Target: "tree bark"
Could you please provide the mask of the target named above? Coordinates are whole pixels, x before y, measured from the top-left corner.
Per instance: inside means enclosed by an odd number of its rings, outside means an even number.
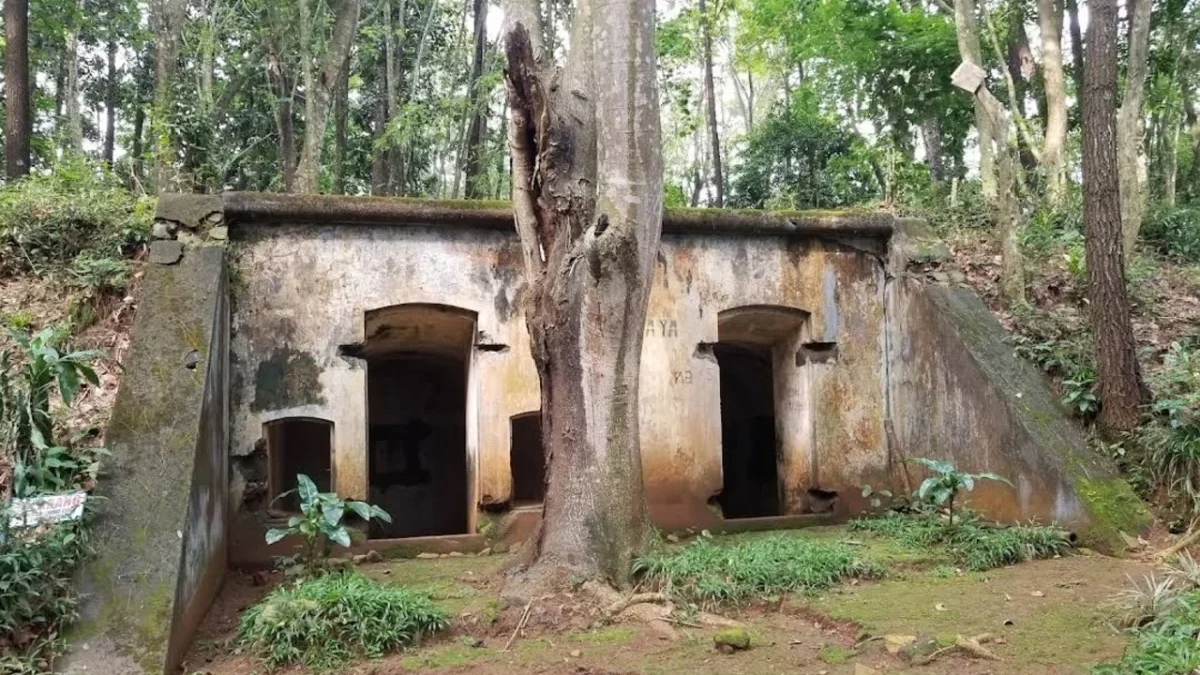
[[[297,164],[293,108],[293,96],[294,88],[290,82],[283,61],[282,39],[278,32],[283,27],[276,25],[276,29],[267,40],[266,51],[267,56],[266,63],[268,84],[276,100],[274,109],[277,135],[277,144],[281,168],[282,187],[284,192],[295,192],[296,169]]]
[[[115,136],[116,118],[118,111],[118,102],[119,84],[116,58],[118,45],[115,33],[110,31],[107,42],[106,59],[106,80],[105,99],[106,121],[103,145],[103,161],[110,171],[113,166],[115,150]]]
[[[699,0],[699,7],[702,41],[704,78],[708,129],[712,151],[712,180],[714,188],[713,206],[720,208],[724,206],[724,180],[720,142],[718,129],[717,108],[715,100],[715,88],[713,70],[711,23],[705,0]]]
[[[305,106],[306,114],[303,144],[296,173],[296,190],[301,193],[315,193],[319,191],[320,163],[324,141],[326,122],[330,106],[332,88],[344,63],[348,59],[356,33],[362,0],[342,0],[335,17],[333,31],[320,73],[313,73],[310,61],[313,48],[310,28],[305,36],[304,26],[311,20],[302,16],[302,43],[301,52],[305,61]],[[300,0],[301,12],[308,14],[308,0]]]
[[[987,140],[994,137],[989,114],[977,97],[974,102],[976,126],[979,142],[980,181],[982,195],[986,203],[995,204],[997,197],[997,180],[995,160],[991,143]],[[974,0],[954,0],[956,33],[961,59],[983,67],[983,63]]]
[[[574,17],[570,53],[558,88],[538,65],[526,25],[511,24],[506,36],[513,178],[513,205],[529,285],[525,313],[541,387],[543,442],[548,467],[542,526],[531,544],[534,565],[506,588],[506,596],[526,597],[575,575],[626,585],[631,578],[632,563],[647,541],[648,525],[642,480],[638,414],[638,380],[646,308],[660,235],[663,196],[661,142],[654,43],[654,3],[648,0],[579,0]]]
[[[1025,103],[1031,81],[1036,73],[1036,66],[1025,28],[1025,17],[1021,2],[1011,2],[1009,6],[1008,21],[1007,73],[1013,88],[1010,105],[1014,113],[1014,122],[1020,124],[1026,113]],[[1026,145],[1021,148],[1020,159],[1022,167],[1027,171],[1035,169],[1039,162],[1040,149]]]
[[[483,75],[486,42],[487,0],[474,0],[474,50],[468,89],[468,97],[472,111],[466,137],[465,188],[465,196],[469,199],[482,199],[487,197],[487,187],[482,180],[486,171],[484,153],[487,119],[487,103],[489,92],[481,90],[481,79]]]
[[[150,132],[153,145],[152,160],[152,172],[153,188],[156,194],[178,190],[180,186],[180,177],[177,170],[178,154],[169,124],[174,97],[175,77],[177,72],[182,28],[186,15],[186,0],[153,0],[150,4],[150,18],[154,33],[155,51],[155,93]]]
[[[1123,249],[1127,264],[1134,252],[1141,224],[1145,198],[1145,174],[1142,120],[1142,109],[1148,65],[1151,0],[1129,0],[1133,8],[1129,28],[1129,42],[1125,81],[1125,89],[1117,115],[1117,137],[1118,169],[1120,190]]]
[[[943,152],[939,118],[935,115],[931,115],[922,120],[921,133],[925,151],[925,156],[931,181],[936,184],[940,184],[944,178]]]
[[[30,107],[30,74],[28,50],[28,0],[4,0],[5,48],[4,71],[6,112],[5,127],[5,177],[11,182],[27,175],[30,169],[30,141],[32,121]]]
[[[1139,421],[1143,390],[1126,291],[1116,146],[1117,32],[1117,9],[1115,0],[1091,0],[1085,66],[1085,87],[1082,99],[1085,240],[1090,308],[1090,320],[1097,351],[1101,406],[1097,422],[1104,433],[1114,434],[1132,429]]]
[[[1047,110],[1044,140],[1042,148],[1042,165],[1046,182],[1046,196],[1051,206],[1060,207],[1064,204],[1066,192],[1066,168],[1065,159],[1067,127],[1066,88],[1061,40],[1062,28],[1062,6],[1059,0],[1038,0],[1039,24],[1041,36],[1043,59],[1042,69]]]
[[[350,58],[347,58],[343,63],[338,75],[334,93],[333,105],[334,127],[334,152],[331,165],[333,194],[346,194],[346,175],[345,166],[348,138]]]

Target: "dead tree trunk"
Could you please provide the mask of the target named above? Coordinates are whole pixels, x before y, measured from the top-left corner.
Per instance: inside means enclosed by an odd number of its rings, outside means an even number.
[[[28,51],[28,0],[4,0],[5,48],[4,74],[6,111],[5,128],[5,175],[10,182],[28,174],[30,167],[30,146],[31,124],[30,101],[30,75]]]
[[[543,437],[548,476],[541,529],[532,542],[533,565],[525,574],[510,583],[505,595],[527,597],[574,574],[625,586],[630,578],[632,561],[645,544],[648,527],[642,480],[638,415],[639,368],[647,302],[661,230],[662,164],[654,43],[654,4],[648,0],[579,0],[575,12],[569,56],[557,88],[536,60],[530,34],[541,35],[538,24],[510,23],[506,36],[514,213],[523,251],[528,286],[525,314],[541,385]],[[514,0],[506,16],[538,16],[536,11]]]
[[[1091,0],[1087,41],[1085,87],[1082,99],[1083,125],[1083,157],[1085,237],[1091,324],[1097,350],[1101,406],[1098,423],[1103,431],[1113,434],[1132,429],[1139,422],[1143,391],[1126,291],[1116,142],[1117,130],[1117,9],[1115,0]]]

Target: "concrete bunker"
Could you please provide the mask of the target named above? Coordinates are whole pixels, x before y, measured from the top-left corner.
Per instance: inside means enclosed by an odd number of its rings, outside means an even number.
[[[372,521],[369,537],[379,539],[464,534],[469,531],[469,477],[467,447],[467,387],[475,328],[475,313],[460,308],[433,304],[404,304],[366,312],[364,352],[367,366],[368,484],[370,501],[392,515],[392,524]]]
[[[793,386],[797,376],[793,357],[802,327],[808,319],[808,313],[797,308],[769,305],[752,305],[725,310],[718,315],[718,342],[711,347],[718,364],[721,435],[722,489],[717,498],[725,520],[777,516],[789,513],[788,488],[783,479],[788,476],[784,439],[798,430],[792,429],[790,409],[808,407],[803,399],[808,389]]]
[[[299,473],[310,477],[321,492],[331,491],[334,484],[333,477],[332,456],[334,425],[328,420],[304,417],[292,417],[268,421],[263,426],[263,436],[266,440],[268,460],[268,492],[271,511],[283,514],[299,512],[299,498],[296,491]]]

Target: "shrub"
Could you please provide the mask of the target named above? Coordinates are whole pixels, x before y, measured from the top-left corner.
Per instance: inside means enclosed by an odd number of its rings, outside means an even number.
[[[983,522],[976,515],[964,510],[954,525],[949,524],[933,513],[906,513],[890,512],[881,516],[854,520],[848,525],[852,531],[865,532],[894,539],[905,548],[924,549],[939,545],[946,546],[956,564],[972,570],[980,571],[1061,554],[1070,547],[1069,535],[1059,528],[1031,525],[1000,526]]]
[[[1133,630],[1134,640],[1118,663],[1100,665],[1093,669],[1093,675],[1173,675],[1194,672],[1200,665],[1200,591],[1193,590],[1175,597],[1161,614],[1148,623]]]
[[[315,670],[330,670],[338,667],[357,655],[375,658],[419,641],[421,637],[445,629],[449,623],[449,616],[426,596],[401,587],[381,585],[358,573],[332,573],[301,581],[296,585],[276,588],[263,601],[247,610],[239,624],[239,640],[261,656],[270,668],[296,663]]]
[[[1163,254],[1181,261],[1190,262],[1200,262],[1200,209],[1192,207],[1174,207],[1161,203],[1150,205],[1144,217],[1141,233],[1144,242]]]
[[[121,186],[110,176],[81,163],[65,162],[58,165],[52,174],[31,177],[11,184],[0,190],[0,276],[31,272],[40,273],[70,265],[82,253],[89,251],[98,257],[120,258],[148,239],[152,217],[152,201],[140,200]]]
[[[0,510],[0,672],[7,672],[8,660],[36,667],[43,672],[49,672],[49,661],[61,645],[58,636],[64,627],[76,618],[77,595],[73,583],[73,577],[79,564],[89,553],[85,527],[80,521],[24,530],[7,530],[8,514]]]
[[[744,601],[753,597],[796,591],[813,591],[830,587],[847,578],[882,576],[882,569],[875,564],[860,558],[848,546],[791,535],[778,534],[732,542],[719,542],[710,536],[702,536],[679,551],[657,547],[635,562],[635,571],[643,580],[683,599],[705,604]]]
[[[290,517],[284,528],[271,528],[266,534],[266,544],[273,544],[290,535],[300,536],[304,544],[303,559],[306,573],[312,574],[321,571],[327,563],[329,541],[344,547],[351,546],[351,537],[343,522],[344,517],[352,512],[364,520],[378,519],[391,523],[391,518],[382,508],[359,501],[344,500],[335,493],[321,493],[313,481],[305,474],[297,474],[298,486],[297,490],[302,514]],[[278,500],[293,491],[289,491],[279,495]]]
[[[1136,439],[1152,481],[1172,508],[1183,512],[1200,513],[1200,351],[1178,342],[1172,344],[1164,358],[1163,367],[1151,380],[1156,397],[1150,408],[1149,420],[1136,431]]]

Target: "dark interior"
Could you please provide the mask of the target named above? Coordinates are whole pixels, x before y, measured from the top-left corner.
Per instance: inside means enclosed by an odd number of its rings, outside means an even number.
[[[372,521],[371,538],[394,538],[467,533],[468,526],[467,495],[468,483],[466,453],[466,366],[464,359],[432,354],[394,353],[368,359],[369,471],[370,501],[388,512],[393,522]]]
[[[776,428],[772,361],[769,349],[719,343],[713,347],[719,366],[722,433],[723,488],[718,500],[726,519],[780,515]]]
[[[331,491],[332,480],[331,463],[332,423],[322,420],[303,418],[293,418],[269,422],[265,426],[270,466],[270,492],[272,499],[297,488],[297,474],[304,474],[313,480],[321,492]],[[299,512],[299,499],[295,491],[272,502],[270,509],[278,511]]]
[[[514,506],[542,503],[544,493],[545,463],[543,457],[540,411],[511,417],[511,428],[510,465],[513,483],[512,501]]]

